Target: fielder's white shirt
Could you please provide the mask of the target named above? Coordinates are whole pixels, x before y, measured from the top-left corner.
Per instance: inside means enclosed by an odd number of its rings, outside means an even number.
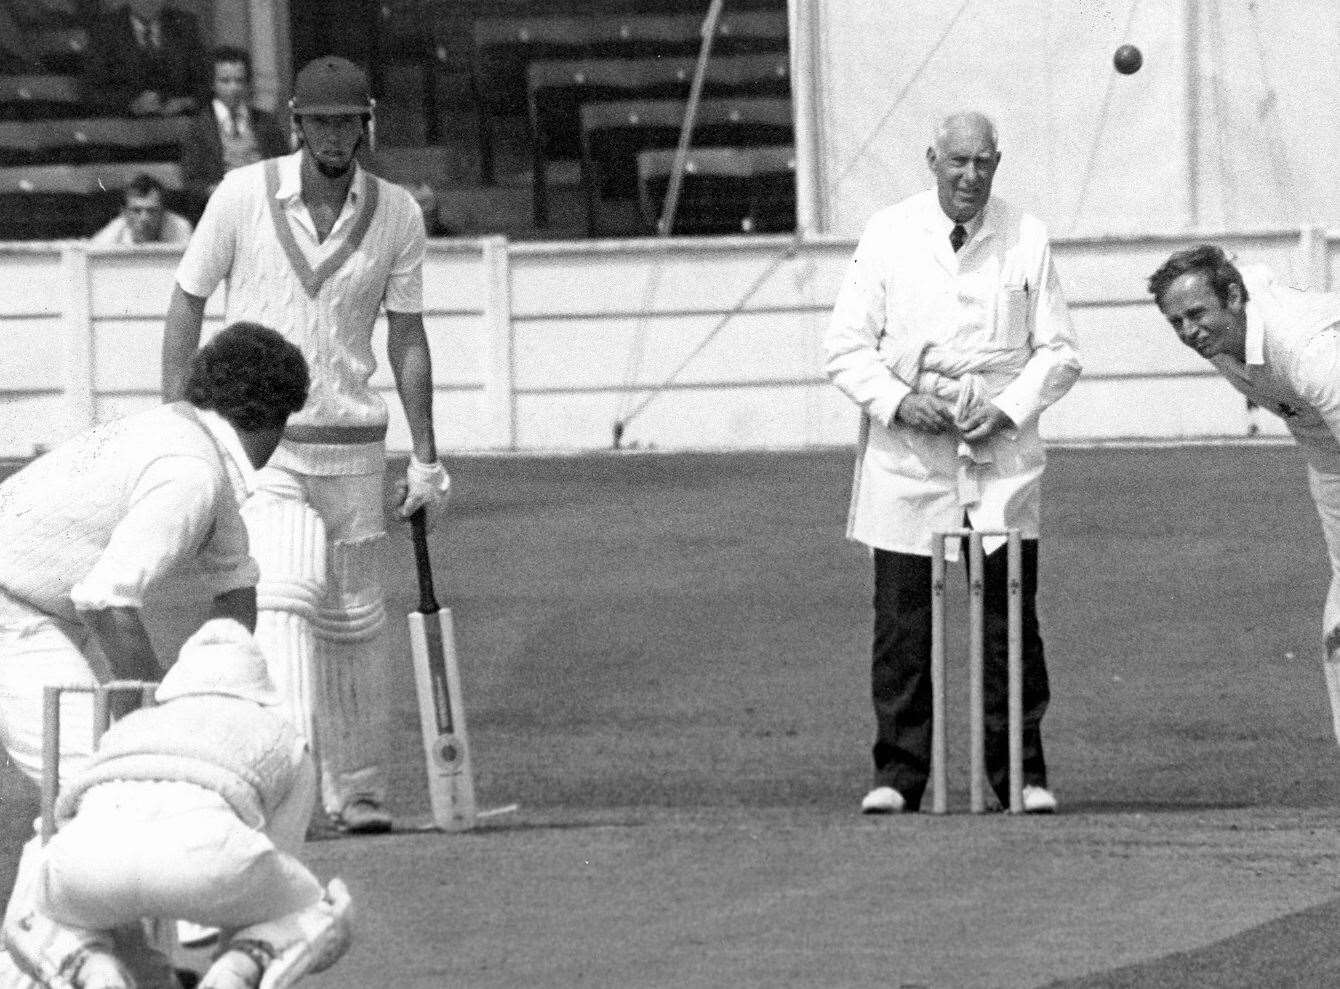
[[[827,375],[863,412],[847,532],[850,538],[875,548],[929,556],[934,531],[961,527],[965,511],[975,528],[1016,527],[1026,539],[1038,536],[1040,482],[1046,455],[1037,431],[1038,415],[1067,392],[1081,373],[1076,338],[1052,259],[1044,225],[993,196],[957,254],[950,245],[951,220],[943,213],[933,188],[876,213],[867,224],[837,298],[824,343]],[[932,345],[1016,359],[1020,371],[992,384],[992,400],[1019,427],[986,440],[990,461],[980,470],[979,501],[965,506],[960,500],[956,433],[931,434],[894,423],[895,411],[914,383],[900,380],[892,369],[902,358]]]
[[[380,310],[408,313],[422,312],[422,267],[426,243],[422,215],[410,192],[357,168],[343,208],[325,241],[318,241],[315,224],[301,197],[301,152],[273,160],[278,179],[273,196],[267,190],[266,161],[229,171],[212,196],[177,271],[176,283],[191,296],[209,297],[221,281],[227,280],[226,323],[247,319],[274,328],[301,349],[308,362],[312,382],[306,407],[293,417],[270,465],[314,475],[367,474],[382,470],[387,410],[384,401],[367,384],[377,365],[370,341]]]
[[[183,587],[197,588],[206,601],[227,591],[255,585],[258,576],[238,507],[254,482],[254,472],[230,426],[216,415],[200,413],[185,403],[174,403],[97,427],[57,447],[0,484],[0,593],[68,622],[78,622],[77,611],[116,607],[142,608],[156,595],[178,595]]]
[[[136,244],[128,222],[123,214],[119,214],[90,238],[90,244],[97,246],[124,246]],[[159,244],[186,244],[192,235],[192,226],[186,218],[170,210],[165,210],[162,226],[158,240],[145,242]]]

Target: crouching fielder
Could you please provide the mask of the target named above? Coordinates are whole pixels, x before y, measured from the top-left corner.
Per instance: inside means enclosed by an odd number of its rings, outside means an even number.
[[[234,619],[212,619],[190,638],[156,692],[157,705],[125,716],[106,733],[86,769],[63,789],[57,805],[59,830],[43,852],[27,889],[15,891],[3,933],[14,959],[43,986],[94,989],[176,984],[165,960],[156,966],[118,953],[120,933],[148,918],[179,918],[223,929],[222,949],[200,984],[205,989],[279,989],[332,964],[348,949],[351,914],[348,893],[338,879],[325,888],[292,853],[301,843],[316,794],[315,768],[303,736],[276,710],[281,701],[253,637]]]

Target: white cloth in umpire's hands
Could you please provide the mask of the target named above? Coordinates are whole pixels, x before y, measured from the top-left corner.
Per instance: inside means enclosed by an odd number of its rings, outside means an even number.
[[[408,462],[404,484],[404,496],[399,511],[402,517],[408,517],[421,507],[435,509],[445,504],[449,496],[451,481],[445,468],[439,461],[428,465],[411,456]]]

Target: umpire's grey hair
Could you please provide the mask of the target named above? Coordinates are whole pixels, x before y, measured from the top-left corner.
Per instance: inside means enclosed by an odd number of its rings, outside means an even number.
[[[993,148],[999,150],[996,125],[990,117],[978,111],[956,111],[941,118],[935,126],[932,137],[932,148],[939,152],[952,127],[960,123],[970,123],[983,129]]]

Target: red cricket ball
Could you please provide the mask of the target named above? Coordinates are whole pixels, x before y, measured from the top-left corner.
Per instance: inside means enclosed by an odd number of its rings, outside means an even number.
[[[1141,68],[1143,60],[1142,54],[1136,46],[1129,44],[1123,44],[1115,52],[1113,58],[1113,65],[1119,73],[1127,75],[1133,74]]]

